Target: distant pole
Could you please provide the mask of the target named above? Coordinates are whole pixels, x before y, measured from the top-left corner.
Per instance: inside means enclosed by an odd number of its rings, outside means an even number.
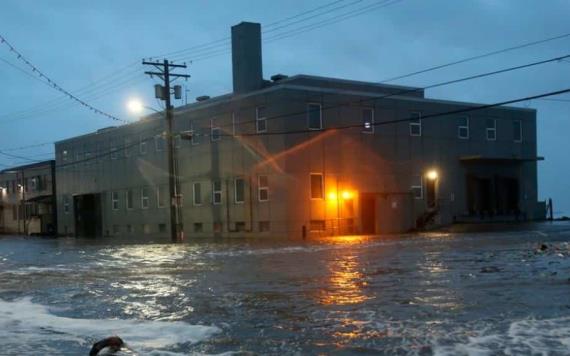
[[[173,131],[173,117],[171,101],[171,78],[189,78],[189,75],[181,74],[172,74],[170,68],[186,68],[186,64],[173,64],[164,58],[163,62],[154,62],[142,61],[143,65],[151,65],[157,68],[160,72],[144,72],[151,76],[156,76],[162,79],[164,84],[160,93],[156,93],[158,98],[165,101],[166,108],[165,110],[166,128],[167,154],[169,185],[170,209],[171,242],[181,242],[183,239],[183,233],[181,223],[181,218],[179,206],[179,190],[174,148]]]
[[[553,219],[553,203],[551,198],[549,198],[548,203],[549,219],[551,222]]]

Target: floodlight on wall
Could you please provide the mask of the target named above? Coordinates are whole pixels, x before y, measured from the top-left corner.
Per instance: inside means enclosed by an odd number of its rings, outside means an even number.
[[[434,169],[430,170],[426,173],[426,178],[433,181],[434,180],[438,179],[438,172]]]

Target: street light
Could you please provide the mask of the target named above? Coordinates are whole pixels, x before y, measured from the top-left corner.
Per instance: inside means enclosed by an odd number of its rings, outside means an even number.
[[[426,177],[430,180],[433,181],[437,179],[438,177],[438,173],[434,168],[426,173]]]

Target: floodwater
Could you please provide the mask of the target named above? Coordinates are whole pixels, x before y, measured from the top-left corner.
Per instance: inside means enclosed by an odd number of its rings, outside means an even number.
[[[232,355],[304,355],[308,354],[375,355],[570,355],[570,223],[528,225],[524,231],[481,233],[438,233],[382,238],[344,237],[305,242],[235,241],[195,241],[182,244],[122,244],[87,240],[8,237],[0,239],[0,355],[87,355],[93,341],[116,334],[123,338],[130,348],[119,354],[154,355],[217,354]],[[537,250],[543,242],[548,246],[545,251]]]

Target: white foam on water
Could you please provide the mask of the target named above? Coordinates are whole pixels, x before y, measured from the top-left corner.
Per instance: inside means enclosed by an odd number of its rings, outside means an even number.
[[[570,355],[570,317],[559,318],[538,320],[534,319],[525,319],[512,322],[506,331],[490,333],[481,332],[480,335],[468,337],[464,342],[459,341],[450,345],[449,341],[444,345],[437,343],[432,347],[435,356],[457,355],[482,356],[499,354],[512,355]]]
[[[47,347],[52,347],[59,342],[71,342],[82,345],[89,349],[93,342],[112,335],[119,335],[133,350],[149,352],[154,351],[156,355],[167,355],[166,351],[160,350],[184,343],[197,343],[210,338],[220,332],[219,328],[213,326],[193,325],[178,321],[148,321],[109,319],[83,319],[63,317],[51,314],[48,308],[40,304],[33,303],[29,297],[10,302],[0,300],[0,350],[6,342],[12,347],[19,347],[21,351],[41,345]]]
[[[62,265],[57,265],[53,266],[42,267],[36,266],[31,266],[21,267],[16,269],[3,271],[0,273],[4,274],[27,275],[41,273],[61,273],[72,272],[75,270],[66,266]]]

